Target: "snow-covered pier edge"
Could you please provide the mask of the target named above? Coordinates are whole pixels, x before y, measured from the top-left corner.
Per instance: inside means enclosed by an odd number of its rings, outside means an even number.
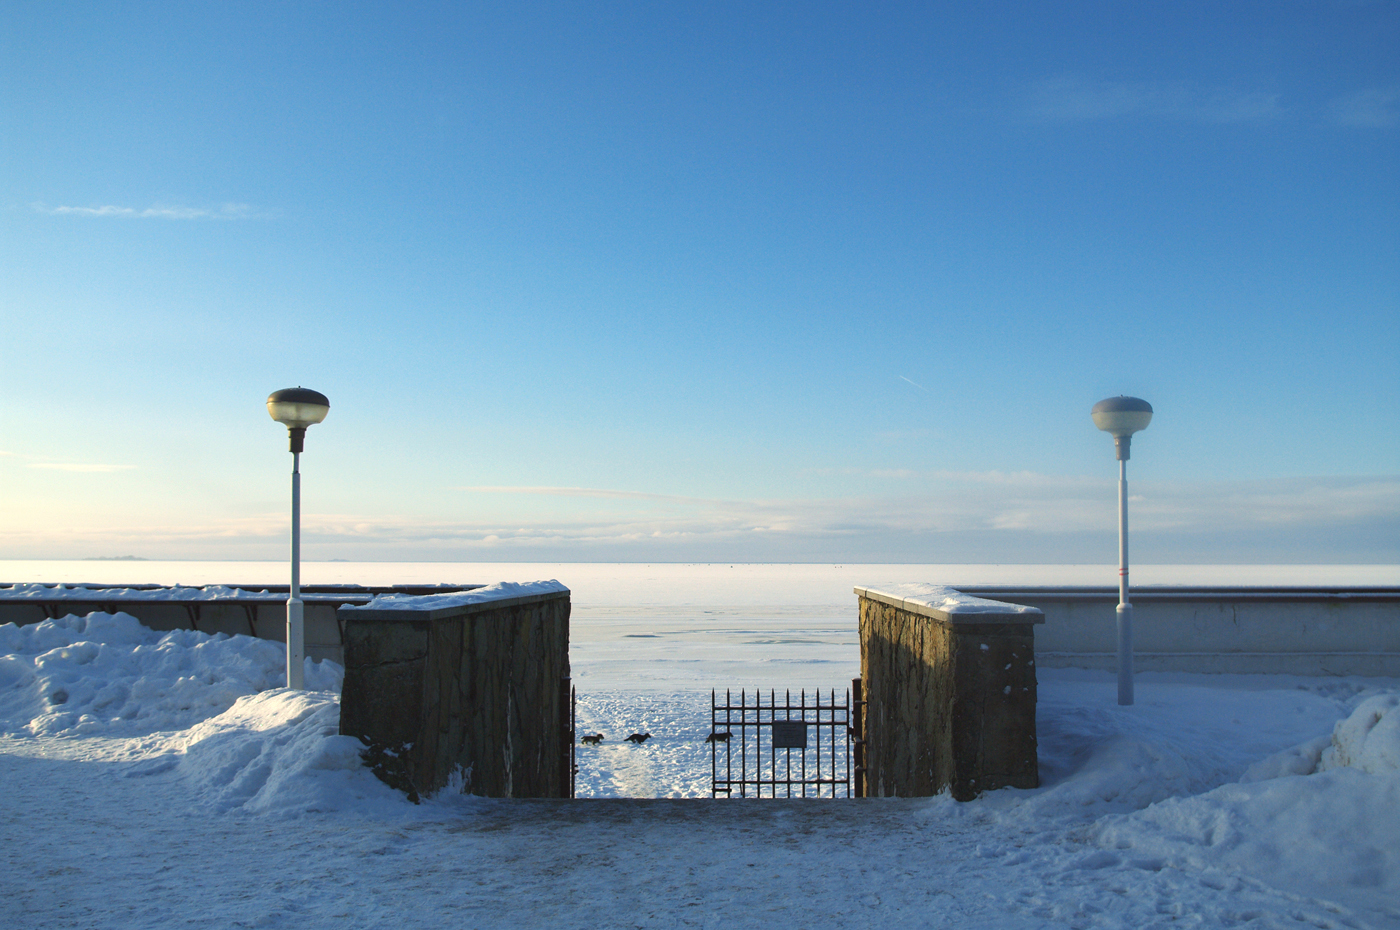
[[[120,611],[136,617],[145,627],[160,632],[184,629],[211,634],[244,635],[285,643],[288,585],[213,584],[202,586],[141,584],[135,585],[65,584],[28,584],[0,585],[0,624],[15,623],[18,627],[71,615],[83,616],[93,612],[114,613]],[[337,620],[336,611],[346,605],[365,605],[378,597],[411,597],[462,593],[485,587],[479,584],[455,585],[338,585],[302,585],[300,591],[304,603],[306,654],[310,659],[344,664],[343,624]]]
[[[1131,595],[1136,611],[1136,667],[1142,671],[1250,674],[1400,676],[1400,586],[1164,586],[1135,587]],[[209,585],[205,586],[0,584],[0,622],[22,626],[65,615],[125,611],[153,630],[196,629],[202,632],[251,635],[284,642],[286,585]],[[1112,587],[977,584],[957,586],[964,594],[1036,608],[1044,613],[1045,623],[1036,628],[1036,652],[1040,666],[1112,669],[1116,660],[1114,613],[1118,590]],[[307,655],[343,664],[342,625],[335,620],[337,607],[367,603],[375,596],[443,594],[471,590],[478,585],[303,586],[307,620]],[[852,597],[849,616],[852,630],[858,622],[858,602]],[[715,593],[715,603],[724,603],[723,591]]]

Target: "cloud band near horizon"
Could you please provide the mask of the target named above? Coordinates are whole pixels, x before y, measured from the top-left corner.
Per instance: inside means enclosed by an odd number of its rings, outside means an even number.
[[[485,493],[599,501],[601,505],[526,516],[499,505],[475,519],[307,512],[303,517],[304,557],[417,560],[496,557],[548,561],[1012,561],[1017,562],[1112,561],[1116,556],[1116,501],[1111,480],[1028,475],[932,489],[927,494],[861,498],[730,501],[607,489],[532,487],[479,487]],[[1130,508],[1136,561],[1313,562],[1400,563],[1400,476],[1203,483],[1136,482]],[[285,549],[286,517],[282,513],[155,526],[132,517],[125,526],[9,526],[0,531],[0,558],[80,558],[119,550],[156,558],[279,558]],[[632,501],[644,507],[610,508],[606,501]]]

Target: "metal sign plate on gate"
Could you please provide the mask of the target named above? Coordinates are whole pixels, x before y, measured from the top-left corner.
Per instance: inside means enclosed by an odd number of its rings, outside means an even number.
[[[771,725],[772,729],[772,745],[774,749],[807,749],[807,724],[803,722],[774,721]]]

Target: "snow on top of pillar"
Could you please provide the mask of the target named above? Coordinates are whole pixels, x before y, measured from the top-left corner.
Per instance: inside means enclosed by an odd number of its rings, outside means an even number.
[[[949,586],[926,583],[891,583],[854,587],[857,595],[899,607],[914,613],[953,623],[1019,622],[1026,623],[1041,623],[1045,620],[1041,609],[972,596]]]
[[[468,591],[423,595],[389,594],[378,595],[363,605],[347,605],[339,608],[339,612],[369,615],[373,612],[389,612],[401,614],[422,612],[426,615],[435,615],[440,612],[481,605],[505,606],[503,602],[541,599],[570,593],[568,588],[556,580],[522,583],[500,582]]]

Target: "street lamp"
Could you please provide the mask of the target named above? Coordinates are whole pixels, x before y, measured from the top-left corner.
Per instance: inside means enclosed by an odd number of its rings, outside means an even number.
[[[1134,702],[1133,683],[1133,647],[1132,608],[1129,599],[1128,537],[1126,463],[1130,456],[1131,434],[1147,427],[1152,418],[1153,410],[1150,404],[1142,399],[1120,395],[1100,401],[1090,411],[1096,427],[1113,435],[1119,467],[1118,500],[1119,530],[1119,587],[1120,599],[1117,610],[1118,658],[1118,704],[1131,706]]]
[[[306,430],[310,425],[322,422],[329,410],[329,402],[325,395],[313,390],[298,387],[276,391],[267,398],[267,408],[271,417],[289,428],[290,450],[293,454],[291,540],[291,574],[287,612],[287,688],[301,690],[304,686],[304,627],[303,604],[300,598],[299,565],[300,521],[300,488],[299,455],[303,450]]]

